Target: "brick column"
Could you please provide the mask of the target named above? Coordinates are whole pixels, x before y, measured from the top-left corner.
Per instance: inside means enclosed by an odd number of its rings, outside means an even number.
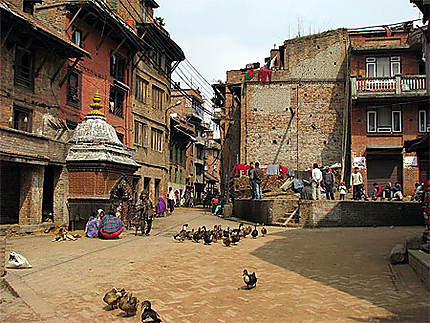
[[[28,224],[36,224],[41,223],[42,217],[43,184],[44,182],[44,174],[45,166],[32,166],[30,167],[23,167],[20,182],[20,199],[19,224],[23,225]]]

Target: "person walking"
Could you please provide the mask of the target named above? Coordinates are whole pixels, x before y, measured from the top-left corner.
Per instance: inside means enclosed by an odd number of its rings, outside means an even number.
[[[168,207],[171,215],[173,213],[175,204],[175,194],[172,187],[169,188],[168,197]]]
[[[250,168],[248,172],[249,180],[250,189],[251,193],[251,197],[253,200],[256,196],[255,195],[255,172],[254,163],[252,162],[250,162]]]
[[[315,163],[313,164],[312,177],[312,199],[315,200],[320,200],[321,198],[321,185],[323,178],[322,173],[318,166],[319,165]]]
[[[264,178],[264,174],[260,166],[259,162],[256,162],[255,165],[255,198],[257,199],[261,199],[263,198],[262,194],[262,190],[261,185]]]
[[[142,235],[149,235],[150,232],[152,227],[153,215],[153,205],[150,199],[149,198],[148,193],[144,191],[144,192],[141,193],[139,206],[138,207],[138,211],[140,214],[141,229]],[[136,235],[137,233],[137,227],[136,229]]]
[[[359,168],[355,166],[354,171],[351,175],[351,184],[353,188],[353,199],[355,200],[359,200],[361,199],[363,184],[364,184],[363,181],[362,175],[359,171]]]
[[[333,172],[334,171],[330,168],[323,176],[324,190],[325,188],[326,196],[327,200],[335,200],[334,195],[334,188],[335,180]]]

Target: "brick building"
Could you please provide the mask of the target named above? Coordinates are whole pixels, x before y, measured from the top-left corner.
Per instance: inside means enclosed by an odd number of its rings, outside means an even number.
[[[311,167],[313,163],[328,165],[340,162],[343,166],[347,151],[345,145],[346,136],[345,129],[349,93],[346,84],[348,61],[348,35],[344,28],[324,33],[288,40],[277,50],[270,51],[274,64],[270,79],[250,78],[253,67],[236,71],[228,71],[226,85],[213,85],[220,98],[216,98],[216,105],[221,104],[222,118],[218,119],[221,125],[221,132],[224,148],[222,173],[224,185],[232,175],[232,170],[235,163],[246,164],[252,161],[259,161],[262,165],[277,164],[301,171]]]
[[[192,138],[183,148],[184,160],[183,170],[186,177],[180,185],[184,186],[184,184],[191,183],[193,186],[195,194],[195,200],[199,202],[206,184],[204,175],[205,169],[206,150],[208,125],[203,120],[203,100],[200,92],[193,89],[186,89],[182,90],[172,90],[172,94],[171,101],[179,103],[171,110],[176,113],[177,117],[181,119],[193,129]],[[170,146],[173,151],[170,156],[177,156],[174,152],[179,145],[175,141],[171,141]],[[172,172],[176,173],[176,169],[173,164]],[[176,157],[172,159],[176,161]],[[175,139],[173,136],[171,139]]]
[[[375,182],[384,185],[388,182],[402,182],[406,194],[413,194],[415,183],[428,177],[428,158],[417,158],[416,153],[405,153],[403,149],[404,142],[426,134],[430,129],[428,96],[426,94],[426,84],[425,63],[422,59],[422,31],[414,29],[412,23],[406,23],[376,28],[368,28],[348,31],[351,45],[351,64],[350,68],[351,82],[351,150],[353,166],[360,166],[368,191],[372,191],[372,186]]]
[[[207,138],[206,151],[207,151],[205,163],[205,170],[204,175],[206,183],[205,189],[211,193],[220,192],[220,186],[221,178],[220,180],[221,160],[221,147],[220,143],[218,139],[214,139],[213,131],[207,131]]]
[[[1,47],[0,58],[1,62],[0,101],[0,224],[40,224],[51,212],[54,223],[63,223],[67,221],[67,211],[66,202],[68,191],[68,174],[65,163],[69,133],[65,123],[60,119],[61,101],[61,89],[64,77],[60,73],[68,59],[76,60],[90,57],[88,53],[33,16],[35,1],[16,1],[0,2],[1,26]]]
[[[151,199],[155,200],[160,196],[165,196],[167,192],[168,172],[168,152],[166,142],[169,124],[166,111],[170,103],[170,77],[175,65],[185,58],[181,49],[170,37],[167,31],[154,19],[153,14],[158,5],[155,1],[140,1],[134,0],[125,2],[92,0],[82,1],[69,1],[61,2],[52,0],[37,8],[38,14],[44,19],[54,24],[73,41],[93,54],[93,60],[71,61],[67,76],[67,87],[63,90],[62,115],[72,129],[87,115],[93,94],[98,91],[102,97],[103,112],[106,117],[106,121],[114,127],[120,140],[126,145],[135,149],[137,162],[142,166],[137,170],[133,183],[133,189],[138,192],[145,190],[149,192]]]

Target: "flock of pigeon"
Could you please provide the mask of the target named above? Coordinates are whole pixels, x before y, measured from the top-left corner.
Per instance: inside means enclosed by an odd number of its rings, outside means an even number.
[[[250,226],[245,228],[241,222],[237,228],[231,230],[228,226],[225,230],[219,225],[215,225],[213,229],[209,230],[204,226],[200,227],[196,230],[188,230],[188,224],[184,224],[179,232],[173,236],[175,240],[183,242],[187,239],[197,243],[203,240],[205,245],[209,245],[222,239],[224,246],[229,247],[232,245],[237,245],[241,238],[245,238],[250,235],[255,240],[260,234],[264,237],[267,233],[267,229],[263,225],[259,233],[256,225],[254,225],[254,229]],[[139,301],[131,292],[127,292],[123,289],[113,288],[105,294],[103,300],[107,305],[106,310],[112,310],[118,308],[122,310],[126,316],[133,316],[137,314],[139,305]],[[146,300],[141,303],[141,323],[152,322],[157,323],[162,321],[159,314],[152,309],[150,300]],[[255,272],[250,273],[244,268],[242,278],[246,286],[244,289],[251,289],[257,286],[257,278]]]
[[[107,292],[102,300],[107,304],[106,310],[112,310],[119,307],[123,311],[127,317],[136,315],[139,305],[139,300],[130,292],[126,292],[124,288],[120,289],[114,288]],[[156,323],[161,322],[160,317],[156,311],[152,309],[150,300],[146,300],[141,303],[141,323],[152,322]]]
[[[188,231],[188,224],[184,224],[179,232],[173,236],[174,240],[182,242],[187,239],[197,243],[199,243],[202,239],[205,245],[210,245],[211,243],[215,243],[221,240],[226,247],[230,247],[232,245],[237,245],[241,238],[245,238],[249,235],[254,239],[256,239],[260,233],[255,224],[254,229],[250,226],[244,227],[242,223],[240,223],[238,228],[232,229],[228,227],[224,229],[219,225],[214,225],[214,229],[208,230],[205,226],[199,227],[196,231],[194,228]],[[267,234],[267,230],[263,225],[261,229],[261,234],[263,237]]]

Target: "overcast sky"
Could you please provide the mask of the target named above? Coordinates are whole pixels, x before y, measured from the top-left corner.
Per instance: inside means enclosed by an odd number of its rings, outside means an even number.
[[[239,69],[251,62],[263,62],[265,57],[269,56],[269,51],[275,45],[281,45],[283,41],[297,35],[297,24],[301,24],[301,35],[342,27],[350,28],[394,23],[419,18],[419,10],[412,5],[408,0],[363,0],[359,1],[351,0],[274,0],[268,1],[246,0],[156,0],[161,7],[155,11],[155,16],[163,17],[171,37],[180,45],[189,61],[197,68],[210,83],[220,80],[225,81],[225,71],[232,69]]]

